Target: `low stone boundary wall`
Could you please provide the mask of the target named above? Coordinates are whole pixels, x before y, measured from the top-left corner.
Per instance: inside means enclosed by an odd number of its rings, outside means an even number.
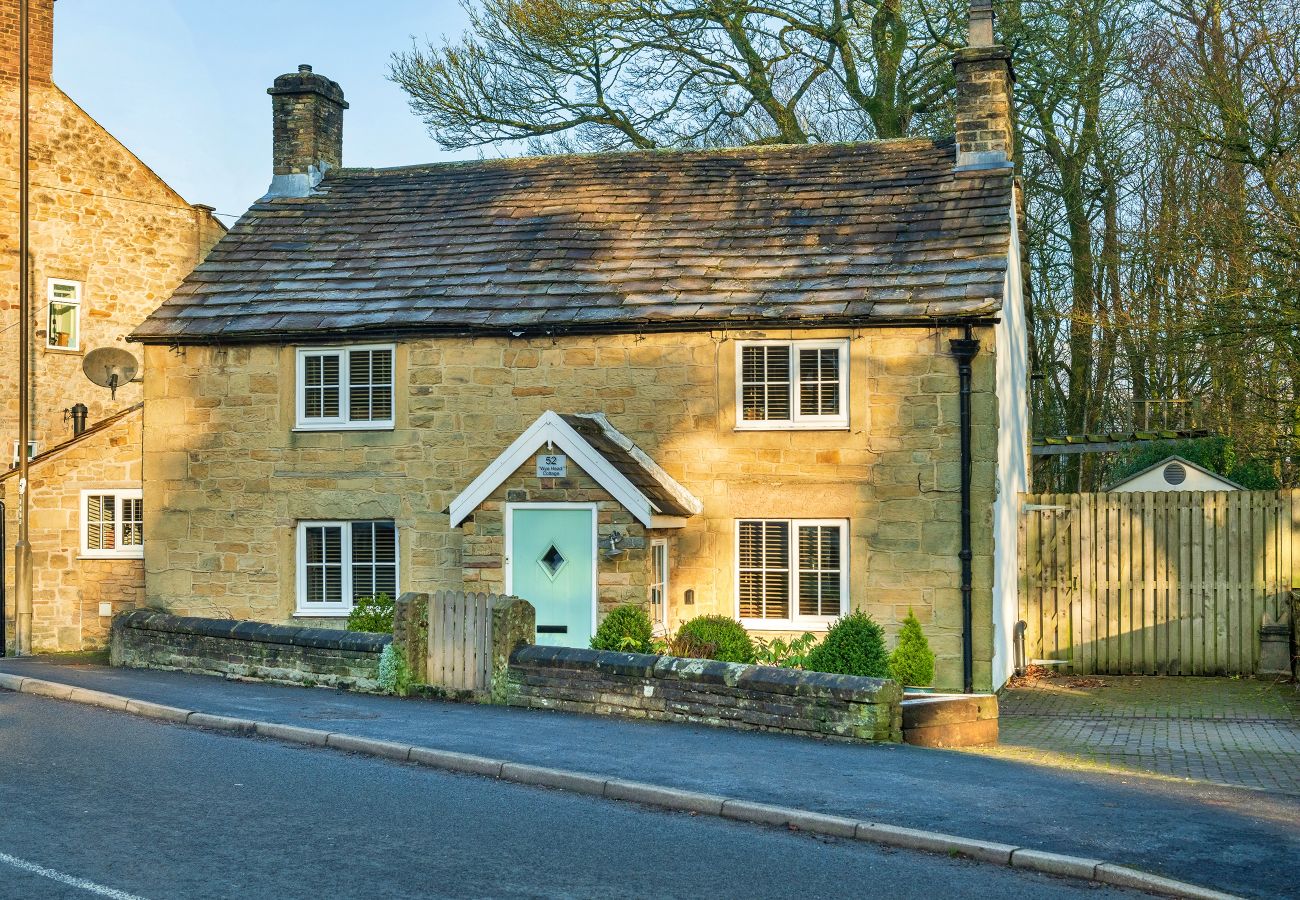
[[[948,748],[987,745],[997,743],[999,731],[999,710],[997,696],[990,694],[906,694],[902,704],[903,740],[908,744],[936,748]]]
[[[384,647],[390,643],[392,636],[234,620],[174,616],[157,611],[140,609],[123,613],[113,620],[110,636],[110,662],[115,666],[177,670],[244,677],[283,683],[310,684],[364,691],[378,691],[378,661]]]
[[[774,667],[558,647],[524,646],[513,652],[509,669],[508,703],[513,706],[612,715],[664,721],[683,721],[739,729],[771,731],[857,741],[901,741],[901,687],[889,680],[808,672]]]

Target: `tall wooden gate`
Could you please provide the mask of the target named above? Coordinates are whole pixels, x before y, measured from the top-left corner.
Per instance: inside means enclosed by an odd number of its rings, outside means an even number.
[[[1244,491],[1236,492],[1159,492],[1026,495],[1020,529],[1021,550],[1020,616],[1026,623],[1026,659],[1069,661],[1075,673],[1202,675],[1206,674],[1254,674],[1259,655],[1259,630],[1262,620],[1277,621],[1285,609],[1292,581],[1293,539],[1300,536],[1292,515],[1300,514],[1300,502],[1293,491]]]

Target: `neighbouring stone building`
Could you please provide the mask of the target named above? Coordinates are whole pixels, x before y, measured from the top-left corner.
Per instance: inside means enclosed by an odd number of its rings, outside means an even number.
[[[735,616],[759,634],[819,631],[848,610],[863,607],[891,630],[914,609],[939,656],[938,684],[993,689],[1008,677],[1015,612],[1017,499],[1027,482],[1026,342],[1012,168],[1009,53],[993,43],[984,7],[971,27],[976,46],[958,53],[958,136],[954,139],[528,158],[383,169],[342,168],[343,90],[305,65],[271,87],[275,143],[272,187],[132,338],[145,345],[145,557],[147,602],[180,614],[339,624],[356,596],[405,590],[486,589],[516,593],[537,605],[538,641],[584,645],[602,612],[622,602],[643,603],[664,629],[704,612]]]
[[[91,383],[81,372],[85,353],[100,347],[128,348],[124,339],[179,283],[225,231],[207,206],[190,205],[65,94],[52,80],[54,0],[30,0],[30,254],[28,274],[33,309],[31,359],[32,518],[34,604],[33,649],[70,650],[104,643],[110,613],[135,605],[143,591],[141,551],[114,544],[115,559],[102,550],[87,553],[80,540],[89,511],[75,507],[82,495],[99,498],[97,527],[109,522],[111,531],[98,533],[101,544],[122,537],[122,504],[140,493],[141,385],[132,382],[111,393]],[[18,0],[0,0],[0,249],[0,399],[0,473],[17,461],[18,251]],[[0,474],[0,499],[4,499],[4,535],[5,641],[14,641],[13,548],[18,479]],[[87,408],[88,431],[77,439],[70,410],[79,403]]]

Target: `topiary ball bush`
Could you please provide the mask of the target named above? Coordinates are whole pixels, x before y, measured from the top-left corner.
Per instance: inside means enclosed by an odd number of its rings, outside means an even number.
[[[883,630],[866,612],[856,611],[839,619],[832,624],[822,642],[810,651],[805,662],[805,669],[820,672],[885,678],[889,678],[889,662]]]
[[[889,666],[891,677],[902,685],[922,687],[931,685],[934,678],[935,656],[912,610],[910,610],[903,622],[896,647],[890,657]]]
[[[590,643],[591,649],[638,653],[650,653],[653,633],[653,627],[650,619],[644,609],[636,605],[629,604],[619,606],[610,611],[601,622]]]
[[[738,621],[723,615],[703,615],[690,620],[681,625],[674,642],[675,647],[691,648],[692,655],[727,662],[750,664],[756,661],[756,648],[750,636]]]

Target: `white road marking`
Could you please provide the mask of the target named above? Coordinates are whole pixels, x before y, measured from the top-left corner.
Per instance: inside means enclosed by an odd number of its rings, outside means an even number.
[[[20,870],[52,880],[112,900],[145,900],[139,896],[98,884],[88,880],[56,871],[0,852],[0,863],[4,863]]]

